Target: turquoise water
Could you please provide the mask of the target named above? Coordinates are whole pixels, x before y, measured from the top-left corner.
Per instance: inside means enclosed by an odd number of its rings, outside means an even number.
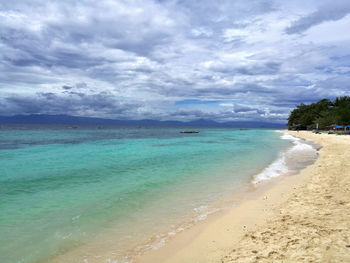
[[[261,170],[278,157],[279,152],[290,146],[290,142],[280,139],[280,134],[270,130],[208,129],[201,128],[199,134],[180,134],[180,129],[170,128],[124,128],[126,129],[30,129],[25,130],[5,129],[0,132],[0,262],[42,262],[72,254],[80,262],[95,253],[121,258],[129,246],[148,240],[151,247],[163,240],[161,234],[151,240],[145,238],[172,228],[176,229],[183,223],[205,215],[212,203],[249,183],[252,176]]]

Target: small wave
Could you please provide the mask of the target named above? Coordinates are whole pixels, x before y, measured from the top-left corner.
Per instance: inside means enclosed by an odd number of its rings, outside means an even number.
[[[282,174],[285,174],[288,170],[285,160],[285,156],[286,155],[282,154],[281,155],[277,160],[272,163],[267,167],[260,173],[256,176],[253,182],[255,184],[261,181],[266,180],[271,178],[276,177]]]
[[[285,133],[283,133],[280,138],[286,140],[297,141],[301,140],[300,139],[289,134]]]
[[[281,153],[279,157],[272,163],[261,172],[254,177],[253,183],[256,184],[259,182],[273,178],[282,175],[290,174],[294,174],[304,168],[308,165],[314,162],[317,157],[317,150],[312,146],[305,141],[301,139],[284,132],[280,132],[283,134],[279,137],[284,140],[290,140],[294,145],[285,152]]]

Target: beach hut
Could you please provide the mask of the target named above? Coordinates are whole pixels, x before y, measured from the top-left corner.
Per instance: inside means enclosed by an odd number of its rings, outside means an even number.
[[[344,125],[336,125],[335,129],[335,133],[338,134],[345,134],[345,129],[346,129]]]

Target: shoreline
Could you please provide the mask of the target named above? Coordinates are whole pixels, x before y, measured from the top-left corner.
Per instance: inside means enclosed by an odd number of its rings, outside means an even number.
[[[290,134],[306,140],[314,141],[322,146],[319,152],[319,157],[314,164],[308,166],[297,174],[292,176],[284,176],[273,178],[251,193],[238,204],[229,210],[214,216],[184,232],[180,233],[159,250],[151,251],[140,257],[135,262],[139,263],[160,262],[172,263],[201,262],[246,262],[280,260],[302,261],[308,257],[316,258],[321,256],[308,248],[300,252],[293,251],[301,237],[293,238],[293,232],[283,233],[286,229],[286,222],[292,216],[290,206],[296,209],[296,216],[299,210],[307,214],[309,207],[304,205],[298,208],[301,204],[301,196],[305,195],[303,191],[308,188],[317,175],[323,177],[328,175],[320,172],[320,170],[329,156],[329,150],[339,154],[340,145],[346,145],[350,147],[350,138],[331,135],[317,135],[307,132],[287,132]],[[282,247],[283,241],[288,242],[292,240],[293,244]],[[263,247],[272,247],[269,252]],[[346,164],[339,162],[337,167]],[[313,225],[312,221],[303,223]],[[270,235],[266,238],[266,229]],[[289,256],[284,255],[291,250]],[[279,236],[278,241],[273,238]],[[339,146],[333,149],[335,144]]]
[[[245,201],[254,199],[265,192],[285,176],[293,175],[301,169],[307,167],[311,163],[305,163],[299,167],[294,167],[292,163],[299,160],[290,160],[291,163],[287,164],[283,163],[284,172],[279,175],[279,167],[275,167],[279,162],[281,158],[286,159],[292,150],[299,150],[298,153],[303,153],[304,149],[295,149],[299,146],[306,146],[316,153],[316,157],[311,158],[307,156],[306,157],[309,162],[314,163],[318,156],[317,152],[319,148],[313,141],[307,140],[302,140],[291,136],[287,138],[283,138],[288,134],[284,131],[280,131],[274,131],[281,134],[280,139],[291,142],[291,146],[283,150],[271,163],[255,174],[251,175],[248,183],[235,190],[230,194],[215,201],[211,205],[212,211],[206,214],[204,219],[195,220],[196,222],[186,227],[181,226],[181,231],[176,232],[176,235],[167,238],[163,245],[154,249],[148,249],[140,254],[130,253],[130,255],[133,255],[130,262],[152,262],[160,260],[160,257],[164,258],[168,258],[168,250],[173,251],[183,247],[183,245],[197,236],[209,224],[229,213],[233,209]],[[274,175],[269,176],[258,179],[263,173],[268,174],[274,173]],[[140,251],[137,247],[134,251]],[[274,170],[269,169],[272,165]]]
[[[104,260],[113,262],[115,260],[119,262],[136,262],[145,255],[159,250],[163,251],[163,247],[168,247],[168,243],[177,242],[179,236],[185,236],[185,239],[197,232],[209,223],[225,214],[238,204],[247,199],[250,199],[258,193],[269,186],[271,181],[280,180],[276,178],[265,180],[256,184],[253,183],[254,177],[264,170],[270,164],[266,164],[267,166],[259,168],[262,170],[256,169],[255,173],[247,177],[246,182],[236,189],[230,188],[230,192],[215,200],[208,205],[198,207],[198,215],[197,210],[177,224],[173,224],[168,228],[155,232],[151,235],[145,235],[141,238],[129,243],[125,248],[123,253],[118,255],[104,243],[103,238],[114,239],[108,233],[100,235],[98,239],[93,239],[88,242],[61,254],[53,256],[50,260],[53,262],[64,262],[68,260],[76,260],[73,262],[78,262],[82,259],[89,262],[100,262]],[[279,150],[280,154],[284,153],[294,146],[292,143],[286,148]],[[280,137],[277,131],[275,137]],[[117,238],[114,243],[118,244]],[[230,167],[228,173],[232,172]],[[276,159],[270,161],[274,163]],[[200,210],[204,206],[204,211]],[[285,140],[290,142],[290,139]]]

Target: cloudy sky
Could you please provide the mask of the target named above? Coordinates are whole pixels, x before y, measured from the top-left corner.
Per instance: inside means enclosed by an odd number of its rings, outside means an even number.
[[[350,94],[350,0],[295,0],[291,1],[279,0],[201,0],[80,0],[61,0],[57,1],[35,0],[0,0],[0,115],[29,114],[35,113],[50,114],[63,114],[124,119],[192,120],[202,118],[220,121],[263,121],[284,123],[294,105]]]

